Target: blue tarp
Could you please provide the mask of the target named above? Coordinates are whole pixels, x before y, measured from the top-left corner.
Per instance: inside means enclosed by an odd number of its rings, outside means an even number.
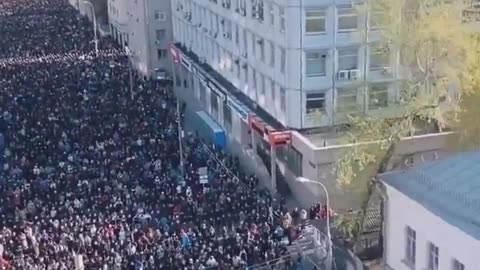
[[[222,149],[226,149],[227,143],[226,134],[224,129],[207,113],[204,111],[197,111],[195,114],[196,118],[194,123],[194,127],[201,137],[208,140],[216,145]]]

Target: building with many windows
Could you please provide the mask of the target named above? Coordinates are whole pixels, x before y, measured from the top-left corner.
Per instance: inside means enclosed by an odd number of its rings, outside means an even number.
[[[478,269],[480,262],[477,252],[480,248],[480,196],[478,192],[480,185],[480,151],[475,151],[454,156],[401,171],[386,173],[380,177],[384,184],[384,194],[385,198],[384,211],[384,259],[388,269],[401,270],[423,269],[430,270],[459,270]]]
[[[338,209],[347,209],[359,204],[358,198],[342,196],[342,191],[337,188],[331,172],[336,160],[350,145],[339,145],[337,126],[347,122],[347,114],[363,113],[374,116],[392,116],[399,100],[399,95],[396,84],[399,72],[395,53],[389,51],[381,41],[379,32],[378,13],[372,12],[365,14],[359,13],[360,9],[347,0],[304,0],[298,1],[276,0],[171,0],[174,43],[169,52],[176,64],[174,68],[177,95],[193,108],[207,111],[228,132],[231,145],[241,154],[248,153],[249,157],[262,157],[271,178],[269,185],[273,190],[279,189],[283,182],[305,206],[324,195],[316,185],[293,183],[295,177],[302,176],[323,182],[329,189],[334,206]],[[448,133],[430,134],[426,133],[403,139],[397,153],[398,159],[431,160],[442,153]]]
[[[108,12],[110,32],[113,38],[120,44],[129,48],[134,66],[143,74],[161,77],[165,77],[171,67],[167,51],[168,46],[172,41],[171,10],[170,1],[134,0],[108,0]]]

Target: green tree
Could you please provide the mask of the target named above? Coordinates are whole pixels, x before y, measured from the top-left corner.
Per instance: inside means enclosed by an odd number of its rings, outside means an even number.
[[[345,232],[353,244],[357,243],[363,227],[368,206],[374,192],[376,183],[375,177],[390,169],[395,160],[396,147],[402,138],[427,131],[440,131],[446,127],[459,126],[473,116],[468,101],[458,101],[462,95],[480,96],[477,91],[478,65],[478,47],[467,26],[462,24],[461,13],[462,2],[458,0],[453,1],[429,0],[377,0],[368,2],[358,9],[371,14],[375,14],[375,20],[381,27],[380,31],[385,52],[394,54],[399,67],[397,73],[401,79],[396,84],[401,95],[395,104],[390,104],[390,109],[395,108],[395,117],[384,118],[365,115],[350,116],[350,127],[346,140],[356,145],[345,153],[336,166],[337,182],[343,189],[354,187],[362,193],[362,201],[358,215],[358,220],[354,219],[343,221],[337,224],[340,230]],[[452,95],[452,89],[458,90],[458,94]],[[356,226],[357,221],[360,227]]]

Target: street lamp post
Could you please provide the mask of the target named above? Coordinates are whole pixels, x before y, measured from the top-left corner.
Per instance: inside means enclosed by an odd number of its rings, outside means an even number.
[[[327,250],[327,265],[326,269],[329,270],[331,269],[333,255],[332,248],[332,240],[330,226],[330,215],[329,211],[330,207],[329,194],[327,189],[323,183],[311,180],[307,178],[301,177],[297,177],[296,180],[297,182],[306,183],[310,183],[315,184],[321,187],[322,187],[326,197],[327,215],[326,214],[327,232],[327,236],[328,240],[327,245],[328,245]]]
[[[94,32],[94,37],[95,51],[98,56],[99,49],[98,46],[97,27],[97,23],[95,11],[93,4],[89,1],[83,1],[83,2],[91,7],[91,11],[93,16]]]

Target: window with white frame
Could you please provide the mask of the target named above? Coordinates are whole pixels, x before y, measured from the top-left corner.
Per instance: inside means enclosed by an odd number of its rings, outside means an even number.
[[[309,77],[325,76],[326,74],[326,53],[324,52],[307,52],[305,53],[306,65],[306,76]]]
[[[374,109],[387,107],[388,105],[388,84],[384,83],[379,83],[377,84],[373,84],[369,86],[368,93],[369,103],[368,101],[369,107],[369,109]]]
[[[242,16],[246,16],[246,12],[247,8],[246,0],[240,0],[240,13]]]
[[[459,261],[457,259],[453,259],[453,267],[452,265],[453,270],[465,270],[465,268],[464,264],[463,264]]]
[[[323,92],[319,93],[310,93],[306,94],[306,112],[307,114],[311,114],[325,111],[326,105],[326,94]]]
[[[265,21],[264,20],[264,4],[263,0],[257,0],[257,19],[261,22]]]
[[[338,24],[338,31],[340,32],[349,31],[353,31],[358,29],[358,12],[355,8],[350,5],[346,5],[342,6],[338,6],[337,8],[338,20],[337,26]]]
[[[265,43],[264,39],[258,39],[257,42],[259,48],[260,60],[263,62],[265,62],[265,46],[264,42]]]
[[[230,72],[232,72],[233,74],[234,68],[233,57],[232,53],[229,52],[228,55],[228,65]]]
[[[239,43],[239,26],[237,25],[235,25],[235,43],[238,47]]]
[[[269,41],[270,60],[270,63],[269,63],[272,68],[276,67],[275,66],[275,46],[273,42],[271,41]]]
[[[269,19],[270,25],[273,26],[275,25],[275,21],[274,4],[271,2],[268,3]]]
[[[247,30],[245,29],[244,28],[242,32],[243,44],[243,52],[241,53],[247,53],[248,51],[248,41]]]
[[[390,56],[388,48],[379,44],[374,44],[376,45],[371,45],[369,48],[369,63],[369,69],[372,70],[382,70],[390,66]]]
[[[415,267],[416,259],[416,231],[411,228],[411,227],[407,226],[406,228],[405,235],[406,242],[405,249],[405,257],[403,261],[410,267],[413,268]]]
[[[164,29],[158,29],[155,31],[156,39],[157,41],[161,41],[165,38],[166,34],[166,30]]]
[[[271,99],[274,103],[275,105],[276,94],[276,90],[275,83],[273,79],[268,80],[270,81],[270,91]]]
[[[257,78],[255,69],[252,68],[252,82],[253,90],[255,91],[259,90],[257,88]]]
[[[307,10],[305,15],[306,19],[305,26],[306,24],[306,33],[309,34],[315,34],[324,33],[326,30],[326,25],[325,27],[326,21],[325,10]]]
[[[232,113],[230,108],[225,102],[223,105],[223,113],[224,125],[227,131],[230,133],[232,132]]]
[[[252,56],[256,56],[256,50],[257,42],[256,35],[253,33],[251,33],[251,48]]]
[[[279,13],[280,31],[283,32],[285,31],[286,26],[285,9],[283,7],[279,7]]]
[[[338,69],[341,70],[350,70],[357,69],[358,67],[358,47],[349,47],[347,48],[339,48],[338,51]]]
[[[281,48],[280,51],[281,56],[280,59],[281,63],[280,61],[280,70],[282,74],[285,74],[286,68],[286,50],[283,48]]]
[[[165,21],[166,19],[166,13],[164,12],[159,11],[155,11],[154,15],[154,19],[160,21]]]
[[[287,111],[286,110],[286,89],[283,87],[281,87],[280,90],[280,107],[283,112]]]
[[[217,118],[218,120],[218,116],[219,104],[217,95],[212,91],[210,91],[210,103],[212,114],[216,120]]]
[[[341,88],[337,89],[337,93],[336,110],[338,112],[348,113],[353,112],[358,112],[360,108],[359,109],[358,97],[359,89],[355,87],[353,88]]]
[[[431,242],[429,242],[428,245],[428,255],[427,270],[438,270],[439,266],[439,250],[438,246],[437,246]]]

